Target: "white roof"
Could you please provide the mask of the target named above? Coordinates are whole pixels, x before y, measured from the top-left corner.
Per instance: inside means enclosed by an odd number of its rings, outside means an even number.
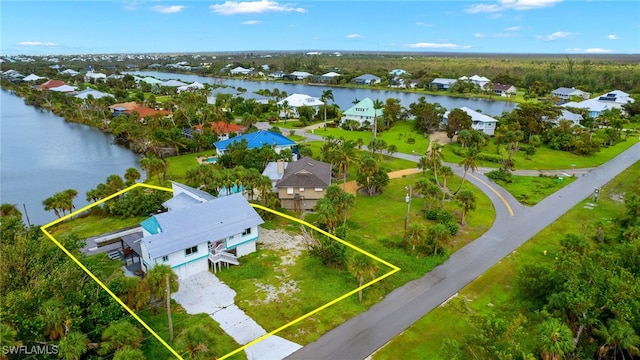
[[[308,106],[319,106],[325,104],[318,99],[305,94],[299,94],[295,93],[278,102],[279,105],[287,101],[289,105],[293,107]]]
[[[331,77],[340,76],[342,75],[335,72],[330,72],[322,75],[324,77]]]
[[[80,73],[72,69],[67,69],[63,71],[60,73],[66,74],[70,74],[68,75],[74,76],[79,74]]]
[[[87,72],[85,76],[86,77],[92,78],[95,79],[103,79],[107,77],[106,74],[103,73]]]
[[[560,105],[566,107],[570,107],[586,109],[590,111],[599,112],[609,109],[609,105],[605,103],[601,102],[596,99],[590,99],[578,103],[574,102],[570,102]]]
[[[485,123],[489,123],[498,122],[498,120],[486,115],[473,110],[467,107],[461,107],[460,109],[467,113],[471,117],[474,122],[476,121]],[[447,117],[450,112],[451,111],[447,111],[444,116]]]
[[[111,94],[103,92],[93,89],[88,88],[80,92],[74,96],[74,97],[82,99],[87,99],[90,94],[94,99],[99,99],[105,97],[115,97]]]
[[[185,91],[197,89],[204,89],[204,85],[198,82],[195,82],[191,84],[178,87],[177,90],[178,92],[183,91]]]
[[[56,87],[55,87],[48,89],[52,91],[63,92],[72,92],[76,90],[77,89],[75,86],[65,85],[67,84]]]
[[[169,80],[159,83],[162,86],[177,87],[187,85],[187,84],[177,80]]]
[[[295,71],[290,74],[298,77],[307,77],[312,75],[312,74],[307,72],[301,71]]]
[[[41,77],[34,74],[30,74],[22,79],[24,81],[35,81],[40,79],[44,79],[46,77]]]

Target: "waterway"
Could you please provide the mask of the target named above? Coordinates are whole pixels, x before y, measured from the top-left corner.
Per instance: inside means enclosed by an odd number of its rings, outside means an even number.
[[[141,76],[149,76],[163,80],[174,79],[189,83],[195,82],[229,86],[236,88],[245,88],[249,94],[262,89],[267,89],[271,90],[278,89],[285,92],[289,95],[296,93],[304,94],[314,97],[320,98],[323,91],[329,89],[333,91],[334,101],[342,110],[347,110],[352,106],[355,99],[361,100],[367,97],[374,100],[378,99],[384,102],[388,98],[397,98],[404,107],[408,108],[411,103],[416,103],[420,97],[424,96],[426,101],[430,103],[437,103],[449,110],[465,106],[473,110],[478,110],[487,115],[496,117],[505,112],[510,112],[517,107],[517,104],[509,102],[483,99],[451,97],[444,95],[431,95],[393,90],[385,90],[361,88],[352,88],[330,87],[321,85],[295,84],[270,81],[259,81],[224,78],[217,78],[186,74],[167,73],[154,71],[137,71],[129,74]]]
[[[25,104],[23,99],[7,91],[1,90],[0,98],[0,202],[14,204],[23,212],[23,217],[26,223],[25,206],[31,224],[43,225],[56,219],[55,213],[44,211],[42,201],[57,192],[72,188],[79,192],[74,204],[78,209],[88,204],[86,200],[86,192],[103,182],[112,174],[123,176],[127,168],[135,167],[139,169],[143,177],[145,173],[139,167],[139,156],[124,147],[113,144],[113,137],[89,126],[67,122],[62,118],[51,113]]]

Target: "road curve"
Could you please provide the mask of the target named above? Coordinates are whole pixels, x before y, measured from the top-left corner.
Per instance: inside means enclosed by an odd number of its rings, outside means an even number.
[[[347,360],[365,359],[420,318],[452,296],[469,283],[577,204],[592,194],[595,188],[601,187],[631,165],[640,160],[640,142],[605,164],[592,170],[531,208],[520,205],[509,193],[497,186],[491,185],[506,201],[513,208],[514,216],[510,215],[508,208],[498,195],[487,186],[492,183],[481,174],[467,175],[467,179],[478,187],[490,197],[496,208],[496,219],[490,230],[476,240],[457,251],[445,262],[423,277],[408,283],[392,292],[381,302],[375,305],[369,310],[349,320],[330,331],[314,342],[304,347],[286,358],[292,360],[326,359]],[[460,167],[452,166],[457,174],[462,174]],[[408,159],[412,159],[412,155],[405,155]]]

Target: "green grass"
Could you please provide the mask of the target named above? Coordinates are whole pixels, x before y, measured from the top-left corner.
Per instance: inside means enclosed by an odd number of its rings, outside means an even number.
[[[563,176],[561,182],[557,177],[512,176],[512,182],[507,184],[503,182],[498,182],[498,184],[504,188],[514,196],[518,201],[524,205],[532,206],[536,204],[563,187],[568,185],[576,180],[576,178],[571,176]]]
[[[358,195],[348,223],[350,227],[347,240],[357,246],[401,268],[401,271],[365,290],[363,303],[358,303],[356,294],[283,331],[279,335],[297,343],[306,344],[315,340],[324,333],[382,300],[389,292],[411,280],[421,277],[446,259],[448,255],[411,254],[401,246],[407,205],[405,201],[406,187],[415,183],[422,174],[416,174],[392,180],[383,193],[374,197]],[[304,253],[294,265],[285,267],[280,263],[282,254],[260,248],[256,253],[249,254],[241,259],[243,265],[218,272],[218,276],[237,291],[236,304],[268,331],[275,329],[357,287],[356,279],[346,270],[325,267],[317,258]],[[473,190],[478,198],[477,209],[469,213],[468,224],[453,238],[449,248],[453,251],[486,232],[493,222],[495,213],[489,198],[468,183],[464,186]],[[295,281],[298,291],[287,291],[271,302],[266,302],[266,292],[256,284],[269,285],[278,288],[291,280]],[[422,218],[423,199],[415,198],[411,202],[410,222],[419,222],[428,225],[433,223]],[[285,228],[290,232],[295,233],[298,225],[284,225],[288,220],[276,219],[265,224],[269,228]],[[445,206],[459,216],[459,208],[452,202],[446,202]],[[449,183],[451,188],[456,189],[461,179],[452,179]],[[313,222],[314,214],[306,215],[305,220]],[[390,270],[380,264],[380,274]],[[347,248],[347,255],[352,256],[356,252]]]
[[[148,217],[123,218],[109,217],[101,215],[90,215],[83,217],[67,220],[55,225],[47,230],[53,235],[66,234],[75,233],[79,238],[84,239],[120,229],[136,225]]]
[[[529,157],[529,159],[523,151],[519,151],[514,155],[515,163],[515,168],[521,170],[555,170],[570,169],[574,165],[578,168],[588,168],[600,166],[613,158],[639,141],[638,136],[634,136],[613,146],[609,147],[604,147],[598,152],[594,154],[586,156],[578,155],[568,152],[550,149],[543,146],[537,148],[536,154]],[[448,144],[448,142],[442,152],[445,162],[458,163],[463,159],[452,152],[453,148],[461,145],[457,143]],[[496,154],[496,146],[492,138],[492,140],[481,152]],[[501,165],[497,163],[482,161],[478,166],[499,168]]]
[[[176,346],[176,341],[179,337],[181,332],[188,326],[199,325],[204,326],[215,333],[215,343],[209,344],[205,344],[209,348],[213,348],[218,358],[232,352],[241,346],[232,337],[227,334],[220,328],[218,323],[207,314],[202,314],[190,315],[178,304],[172,300],[172,320],[174,327],[174,342],[168,342],[169,335],[168,322],[165,307],[160,306],[160,308],[142,311],[139,315],[156,333],[173,347],[175,351],[182,355],[184,358],[188,358],[188,354]],[[176,357],[158,340],[145,330],[143,332],[145,339],[143,343],[142,349],[148,359],[172,360]],[[229,359],[239,360],[246,359],[246,353],[243,351],[232,355]]]
[[[559,242],[566,233],[584,234],[593,230],[594,221],[608,221],[624,210],[624,204],[620,201],[618,196],[628,191],[638,192],[637,177],[640,172],[640,163],[639,161],[602,188],[598,206],[591,210],[584,207],[591,199],[584,200],[524,244],[514,252],[499,262],[459,292],[459,297],[464,299],[468,307],[477,312],[498,312],[500,316],[510,317],[520,311],[514,299],[514,282],[518,265],[526,263],[551,263],[560,247]],[[439,355],[442,340],[448,338],[462,340],[464,335],[472,331],[464,320],[465,313],[452,300],[449,304],[436,308],[415,323],[374,355],[374,360],[396,359],[399,353],[404,353],[406,358],[411,358],[430,359],[442,359]]]
[[[390,129],[379,133],[378,138],[383,139],[389,145],[394,144],[398,147],[398,152],[410,154],[414,153],[419,154],[424,154],[429,144],[429,138],[417,133],[414,129],[412,121],[397,121]],[[354,131],[344,130],[340,128],[321,128],[314,131],[314,135],[325,136],[332,136],[336,138],[345,137],[343,138],[355,141],[360,137],[364,142],[365,146],[372,140],[372,131]],[[415,139],[415,144],[406,143],[409,138]]]

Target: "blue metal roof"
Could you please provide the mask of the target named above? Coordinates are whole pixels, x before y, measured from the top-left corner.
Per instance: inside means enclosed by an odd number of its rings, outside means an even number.
[[[238,141],[246,140],[248,149],[259,148],[266,144],[277,146],[295,145],[296,143],[283,135],[278,133],[263,130],[259,131],[234,137],[229,139],[217,142],[213,145],[220,151],[224,151],[229,145]]]

